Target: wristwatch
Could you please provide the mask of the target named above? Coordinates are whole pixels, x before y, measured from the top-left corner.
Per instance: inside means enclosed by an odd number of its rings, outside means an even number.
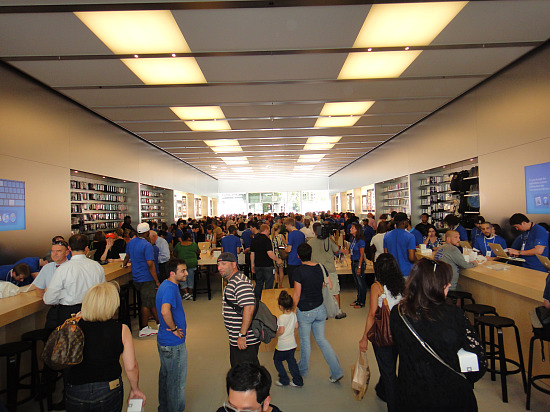
[[[178,327],[177,329],[177,325],[176,328],[172,329],[171,332],[173,332],[177,331]]]
[[[244,337],[246,337],[246,334],[243,334],[239,332],[238,335],[239,338]]]

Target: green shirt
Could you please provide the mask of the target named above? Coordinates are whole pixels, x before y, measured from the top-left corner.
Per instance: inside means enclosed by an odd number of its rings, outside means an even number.
[[[198,245],[194,242],[190,243],[192,244],[187,245],[183,245],[179,242],[174,248],[174,252],[176,256],[180,259],[184,260],[188,269],[192,269],[198,267],[198,261],[197,256],[200,252]]]

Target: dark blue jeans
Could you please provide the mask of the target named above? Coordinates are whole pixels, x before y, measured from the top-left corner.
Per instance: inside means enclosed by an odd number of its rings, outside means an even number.
[[[98,382],[79,385],[72,385],[67,383],[65,388],[66,398],[66,412],[120,412],[122,409],[124,393],[122,379],[118,378],[119,386],[111,390],[108,382]]]
[[[261,295],[265,283],[265,289],[273,289],[274,280],[273,267],[255,267],[256,283],[254,289],[254,294],[257,300],[261,300]]]
[[[351,261],[351,265],[352,275],[356,285],[357,291],[357,302],[363,305],[365,305],[367,291],[367,287],[365,275],[365,271],[366,265],[364,260],[362,264],[360,274],[359,276],[356,274],[358,266],[358,261]]]
[[[275,366],[278,372],[279,380],[280,383],[285,386],[289,384],[290,381],[282,361],[286,361],[288,365],[289,371],[293,379],[293,383],[298,386],[303,386],[303,379],[300,373],[297,363],[295,359],[295,354],[296,348],[284,351],[275,350],[273,358]]]

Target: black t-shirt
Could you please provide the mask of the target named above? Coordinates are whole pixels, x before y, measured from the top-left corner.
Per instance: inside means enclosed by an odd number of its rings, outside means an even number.
[[[293,276],[294,281],[300,283],[302,288],[300,298],[298,304],[298,308],[302,311],[308,311],[316,308],[323,304],[322,288],[324,281],[324,276],[320,265],[312,266],[303,264],[295,269]]]
[[[92,243],[92,247],[95,251],[94,258],[95,261],[100,261],[102,256],[105,251],[106,247],[106,241],[95,241]]]
[[[126,243],[124,239],[116,239],[107,254],[107,259],[118,259],[120,258],[119,254],[121,253],[125,253],[126,247]]]
[[[251,244],[250,251],[255,253],[255,257],[254,264],[257,267],[273,267],[273,261],[267,254],[268,251],[273,251],[272,243],[270,239],[264,234],[256,234],[252,240]]]

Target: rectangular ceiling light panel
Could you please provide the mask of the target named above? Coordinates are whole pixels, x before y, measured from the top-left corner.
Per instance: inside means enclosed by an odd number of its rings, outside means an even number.
[[[365,101],[361,102],[343,102],[325,103],[320,114],[323,117],[318,118],[315,124],[315,127],[351,127],[360,119],[360,115],[364,114],[374,103],[374,101]]]
[[[410,51],[405,47],[429,45],[456,16],[468,2],[437,2],[419,3],[377,4],[372,6],[354,44],[353,48],[380,47],[403,47],[404,51],[366,52],[350,53],[347,58],[337,79],[398,78],[420,54],[420,50]]]
[[[350,53],[347,58],[337,79],[364,79],[387,78],[398,78],[412,62],[420,55],[421,51],[386,51],[384,52],[358,52]]]
[[[318,162],[326,155],[324,154],[312,154],[308,155],[300,155],[298,159],[298,163],[313,163]]]
[[[249,164],[247,157],[243,156],[244,157],[221,157],[221,158],[226,164],[231,166],[236,165],[245,165]]]
[[[193,107],[169,107],[180,119],[184,120],[185,124],[193,131],[206,131],[231,130],[229,123],[225,120],[225,116],[222,110],[219,106],[197,106]],[[216,146],[231,146],[228,144],[219,144]],[[230,150],[233,151],[242,151],[240,150]],[[216,142],[215,140],[211,142]]]
[[[225,153],[238,152],[242,152],[242,149],[237,140],[231,139],[220,139],[216,140],[205,140],[205,143],[216,153]]]
[[[353,48],[374,47],[391,47],[420,46],[429,45],[435,38],[456,16],[468,2],[464,1],[452,2],[405,3],[397,4],[376,4],[372,6],[354,44]]]
[[[75,14],[114,54],[134,54],[136,58],[121,60],[144,83],[149,85],[164,84],[189,84],[206,83],[206,80],[194,57],[176,57],[178,53],[187,53],[191,51],[171,12],[167,10],[151,11],[90,12],[76,12]],[[139,58],[139,54],[157,54],[160,53],[170,53],[174,55],[170,58]]]
[[[155,11],[124,11],[76,12],[75,14],[106,46],[116,54],[142,54],[165,53],[187,53],[191,51],[172,14],[169,10],[159,10]]]
[[[341,136],[314,136],[316,137],[311,137],[307,139],[306,145],[304,146],[303,150],[329,150],[333,148],[335,144],[341,139]]]

